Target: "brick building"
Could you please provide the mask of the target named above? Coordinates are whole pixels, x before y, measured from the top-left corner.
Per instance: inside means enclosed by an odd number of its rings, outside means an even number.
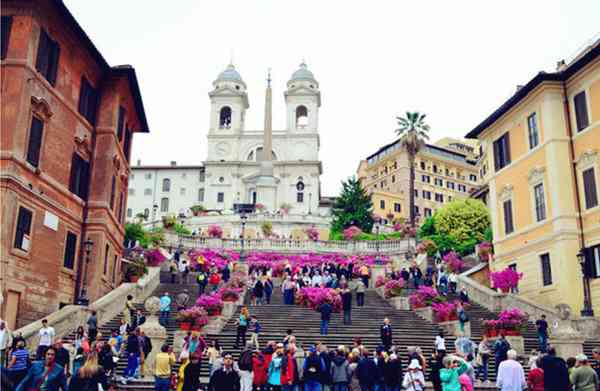
[[[131,66],[110,67],[61,0],[42,0],[37,1],[4,1],[2,7],[1,86],[2,112],[0,197],[2,226],[0,284],[3,299],[0,314],[12,328],[22,326],[58,309],[61,305],[75,302],[83,284],[83,276],[87,275],[88,297],[92,301],[114,288],[121,281],[120,262],[124,232],[125,209],[130,168],[129,157],[133,133],[149,131],[135,71]],[[84,270],[87,259],[83,244],[88,238],[93,242],[86,274]]]

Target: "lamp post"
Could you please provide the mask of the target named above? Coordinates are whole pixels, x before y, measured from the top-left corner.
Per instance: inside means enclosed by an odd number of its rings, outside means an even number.
[[[85,261],[83,265],[82,282],[82,288],[80,292],[79,298],[77,300],[77,305],[88,306],[89,304],[89,300],[87,297],[87,275],[88,265],[90,260],[90,256],[94,245],[93,241],[89,238],[83,243],[85,254]]]
[[[242,212],[240,216],[241,222],[241,243],[240,260],[244,262],[245,256],[244,252],[245,234],[245,226],[247,218],[248,218],[245,212]]]
[[[158,204],[154,204],[152,208],[152,228],[154,231],[155,227],[156,221],[156,216],[158,208]]]
[[[313,193],[309,192],[309,197],[308,214],[311,215],[311,210],[312,198],[312,194]]]
[[[594,314],[591,301],[590,285],[587,265],[586,258],[586,250],[587,249],[583,248],[577,253],[577,257],[582,270],[583,286],[584,299],[583,308],[581,311],[581,316],[589,316],[593,318]]]

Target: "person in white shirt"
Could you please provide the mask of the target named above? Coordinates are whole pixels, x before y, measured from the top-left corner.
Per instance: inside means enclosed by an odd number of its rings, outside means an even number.
[[[444,333],[441,329],[436,337],[436,338],[434,343],[436,351],[438,352],[438,355],[444,356],[446,352],[446,348],[445,344]]]
[[[501,362],[498,369],[496,385],[501,391],[521,391],[527,387],[523,368],[520,363],[516,361],[517,353],[513,348],[507,352],[508,359]]]
[[[0,319],[0,366],[6,366],[6,361],[8,350],[11,345],[12,341],[12,337],[11,333],[7,327],[5,321]]]
[[[425,389],[425,381],[424,376],[421,365],[417,359],[413,359],[410,363],[407,371],[404,376],[402,384],[403,388],[408,391],[421,391]]]
[[[315,287],[320,287],[323,281],[321,276],[317,270],[312,278],[312,286]]]
[[[41,360],[45,355],[46,350],[53,344],[54,338],[56,334],[54,328],[48,325],[47,319],[42,319],[42,328],[38,331],[39,339],[39,343],[37,348],[36,357],[37,360]]]

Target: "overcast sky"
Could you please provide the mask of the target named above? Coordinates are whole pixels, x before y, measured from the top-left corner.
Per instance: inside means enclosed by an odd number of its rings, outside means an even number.
[[[64,1],[110,65],[131,64],[136,68],[151,132],[134,137],[132,163],[141,158],[143,164],[168,164],[172,159],[181,164],[200,164],[206,156],[206,139],[209,123],[209,92],[216,77],[228,64],[232,51],[234,63],[248,87],[250,107],[247,113],[247,129],[262,129],[266,70],[272,67],[274,106],[274,129],[285,129],[284,85],[303,58],[319,82],[322,95],[320,124],[323,195],[337,195],[341,180],[355,173],[360,160],[395,138],[395,116],[412,109],[427,113],[433,141],[446,136],[462,137],[513,94],[517,84],[524,84],[540,70],[553,71],[557,60],[571,57],[600,31],[600,0],[556,0],[454,1],[404,0],[389,1],[277,0],[270,1],[236,0],[195,1],[123,0],[84,1]]]

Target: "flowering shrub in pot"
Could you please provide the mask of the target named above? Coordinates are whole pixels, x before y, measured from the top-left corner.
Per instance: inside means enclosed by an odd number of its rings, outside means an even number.
[[[307,236],[310,240],[315,241],[319,240],[319,232],[316,228],[312,227],[305,229],[305,232]]]
[[[296,294],[296,303],[302,306],[317,310],[321,304],[327,302],[332,305],[334,312],[341,312],[342,307],[341,296],[335,289],[327,288],[301,288]]]
[[[221,238],[223,234],[223,231],[221,227],[217,225],[210,225],[208,229],[208,233],[209,237],[214,238]]]
[[[484,241],[479,244],[478,249],[478,255],[480,260],[484,262],[487,262],[489,258],[489,255],[492,254],[493,250],[492,244],[490,242]]]
[[[416,247],[416,249],[417,253],[422,254],[426,254],[429,256],[433,256],[438,250],[436,243],[429,239],[428,239],[421,241]]]
[[[437,292],[437,290],[431,287],[424,286],[420,286],[416,292],[409,296],[409,302],[413,308],[419,308],[427,306],[430,306],[434,303],[441,303],[447,300]]]
[[[497,319],[484,321],[485,331],[486,335],[493,337],[501,334],[517,336],[522,335],[523,331],[526,329],[529,316],[518,308],[509,308],[509,309],[502,311],[499,315]]]
[[[240,288],[228,287],[224,287],[219,290],[219,293],[222,301],[227,302],[234,302],[238,300],[239,300],[240,296],[242,290]]]
[[[397,297],[395,296],[400,296],[402,292],[402,288],[404,287],[404,280],[402,279],[395,280],[393,279],[386,282],[384,288],[384,295],[386,298]]]
[[[457,252],[451,251],[444,255],[443,260],[449,270],[456,273],[460,273],[464,267],[464,263],[460,256],[456,253]]]
[[[354,240],[358,238],[362,233],[361,229],[355,226],[351,226],[345,229],[344,228],[343,235],[345,240]]]
[[[218,293],[211,294],[206,294],[202,295],[198,298],[195,305],[201,307],[206,310],[208,314],[212,316],[215,315],[219,315],[223,309],[224,305],[223,301]]]
[[[202,308],[198,306],[193,306],[186,309],[181,310],[177,313],[176,318],[179,321],[181,330],[187,330],[192,329],[196,330],[201,328],[208,323],[208,318],[207,311]]]
[[[431,305],[436,322],[442,322],[453,321],[458,319],[457,312],[457,306],[456,302],[447,302],[435,303],[435,302]]]
[[[511,289],[517,287],[519,280],[523,278],[523,273],[518,272],[509,267],[499,272],[494,272],[490,273],[490,276],[492,284],[492,288],[499,289],[506,294]]]
[[[146,264],[151,267],[160,266],[163,262],[167,260],[167,259],[158,248],[153,248],[155,249],[148,250],[144,252],[144,256],[146,260]]]
[[[379,288],[383,286],[387,283],[389,279],[386,277],[381,275],[376,278],[375,285],[376,288]]]

